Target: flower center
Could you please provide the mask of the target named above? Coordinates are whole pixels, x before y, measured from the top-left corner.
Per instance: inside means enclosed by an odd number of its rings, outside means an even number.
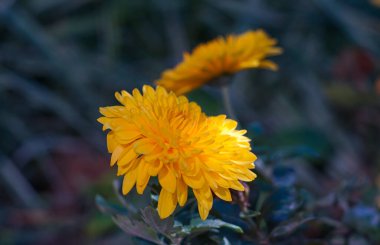
[[[167,150],[166,154],[167,152],[167,159],[170,160],[174,160],[178,158],[179,156],[178,150],[172,147],[171,147]]]

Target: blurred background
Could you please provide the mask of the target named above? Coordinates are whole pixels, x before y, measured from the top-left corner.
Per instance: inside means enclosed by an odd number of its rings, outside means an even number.
[[[369,216],[379,215],[380,197],[380,0],[286,0],[209,0],[203,1],[103,0],[0,0],[0,244],[42,244],[117,243],[123,235],[110,219],[97,210],[94,200],[97,193],[114,199],[112,183],[116,169],[109,169],[109,156],[106,151],[105,136],[96,120],[99,116],[98,107],[115,104],[114,91],[137,89],[159,78],[162,71],[180,62],[183,51],[188,51],[198,44],[222,35],[262,28],[278,41],[284,52],[273,59],[280,67],[279,71],[257,70],[244,71],[235,76],[231,92],[234,107],[242,127],[247,128],[253,141],[253,151],[259,155],[258,167],[266,174],[277,163],[292,167],[296,174],[297,183],[318,197],[327,196],[348,183],[371,189],[368,203],[374,207]],[[214,88],[206,87],[189,94],[190,98],[202,105],[208,116],[223,113],[219,92]],[[362,190],[349,203],[362,199]]]

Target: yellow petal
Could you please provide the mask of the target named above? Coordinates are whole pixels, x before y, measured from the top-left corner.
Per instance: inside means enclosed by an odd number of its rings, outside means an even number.
[[[236,160],[241,161],[254,162],[257,158],[257,156],[251,152],[245,151],[241,153]]]
[[[129,163],[133,160],[136,159],[137,155],[133,149],[131,148],[119,159],[118,163],[119,167],[121,165],[125,165]]]
[[[209,160],[205,162],[205,166],[211,171],[213,171],[218,172],[223,171],[223,163],[221,161],[213,159],[209,159]]]
[[[115,139],[115,137],[114,132],[109,132],[107,135],[107,144],[108,152],[110,153],[114,151],[118,144],[117,143]]]
[[[136,87],[134,90],[133,88],[132,94],[135,99],[140,102],[143,100],[143,97],[140,92]]]
[[[210,173],[211,172],[205,171],[204,174],[206,180],[209,185],[210,186],[214,188],[218,188],[218,184],[217,183]]]
[[[111,166],[113,166],[122,154],[124,150],[124,149],[125,148],[120,145],[116,147],[112,153],[111,158]]]
[[[229,188],[230,186],[228,180],[225,179],[218,174],[216,173],[209,173],[215,182],[220,186],[224,188]]]
[[[146,96],[150,98],[155,98],[155,93],[156,93],[154,89],[150,86],[146,85],[144,85],[142,90],[143,90],[144,97]]]
[[[157,86],[157,92],[158,96],[161,96],[159,97],[164,98],[166,95],[167,97],[167,92],[163,87],[159,86]]]
[[[238,180],[236,180],[228,182],[230,183],[230,188],[238,191],[244,191],[245,188],[244,187]]]
[[[257,176],[256,174],[248,170],[244,170],[246,171],[241,172],[243,173],[237,174],[237,176],[240,180],[248,182],[249,181],[253,181]]]
[[[157,206],[158,213],[161,219],[162,219],[166,218],[172,214],[175,209],[177,204],[177,200],[176,195],[175,193],[171,193],[162,188],[159,196],[158,203],[158,208]]]
[[[185,183],[189,186],[194,189],[198,189],[202,188],[205,183],[205,181],[202,174],[199,171],[198,175],[194,176],[187,176],[185,175],[186,173],[182,176]]]
[[[157,160],[155,161],[147,163],[149,164],[148,168],[148,172],[150,176],[156,176],[159,172],[161,169],[163,165],[163,163],[159,160]]]
[[[134,160],[126,164],[122,165],[118,165],[117,176],[120,176],[125,174],[126,173],[131,169],[135,168],[137,166],[138,160]]]
[[[278,69],[277,63],[276,65],[274,62],[270,61],[263,61],[261,62],[259,67],[264,68],[270,69],[274,71],[277,71]]]
[[[125,195],[127,195],[130,191],[136,182],[137,172],[137,168],[134,168],[134,169],[130,171],[124,176],[122,188],[122,193]]]
[[[137,180],[136,187],[137,191],[139,194],[143,194],[144,190],[146,187],[148,183],[150,178],[149,174],[147,170],[148,166],[148,164],[142,161],[140,161],[137,170],[138,168],[137,175]]]
[[[231,194],[229,190],[229,189],[221,187],[217,187],[219,188],[212,188],[212,189],[216,196],[217,196],[221,199],[227,201],[232,201]]]
[[[136,130],[132,130],[122,129],[123,130],[119,130],[115,131],[115,132],[117,136],[118,141],[123,144],[127,144],[141,137],[141,132]]]
[[[196,176],[199,172],[201,163],[198,158],[194,158],[196,159],[186,159],[188,160],[181,159],[178,161],[179,167],[181,171],[182,172],[186,173],[187,176]]]
[[[180,206],[184,206],[185,202],[186,203],[188,196],[188,188],[187,186],[182,179],[183,178],[178,178],[177,181],[177,196],[178,202]]]
[[[198,211],[202,220],[206,220],[208,216],[210,209],[208,209],[204,207],[198,202]]]
[[[209,186],[205,185],[202,189],[193,189],[193,192],[199,204],[200,203],[205,208],[210,210],[212,208],[213,202],[213,197]]]
[[[120,116],[124,108],[121,106],[110,106],[106,107],[100,107],[99,109],[100,113],[106,117],[107,118],[111,118]]]
[[[225,127],[229,130],[234,130],[237,126],[237,122],[233,120],[229,119],[226,119],[225,122]]]
[[[204,220],[206,219],[212,207],[213,201],[212,194],[210,190],[210,187],[206,186],[205,186],[201,189],[193,189],[193,192],[198,202],[198,209],[201,219]]]
[[[176,189],[176,177],[173,171],[167,167],[165,167],[165,166],[161,168],[161,170],[158,175],[159,182],[163,189],[166,189],[168,192],[173,193],[174,193]]]
[[[153,152],[156,147],[157,146],[150,141],[151,140],[145,139],[139,139],[141,140],[137,140],[134,144],[134,148],[136,153],[141,154],[148,154],[152,152]]]

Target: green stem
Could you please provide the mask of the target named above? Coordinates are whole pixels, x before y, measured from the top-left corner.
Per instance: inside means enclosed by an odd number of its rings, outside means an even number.
[[[237,120],[237,118],[232,105],[231,100],[229,89],[229,86],[227,85],[222,85],[220,88],[221,90],[223,101],[224,106],[227,114],[229,118],[236,120]]]
[[[224,84],[220,86],[223,102],[228,117],[237,121],[237,117],[233,108],[231,100],[229,88],[228,84]],[[251,229],[256,238],[258,238],[261,244],[265,245],[269,244],[265,234],[261,232],[258,226],[252,217],[246,217],[245,220]],[[247,212],[247,210],[240,210],[243,212]]]

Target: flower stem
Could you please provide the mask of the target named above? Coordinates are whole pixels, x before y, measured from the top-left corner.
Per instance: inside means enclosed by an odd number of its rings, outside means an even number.
[[[237,119],[236,115],[232,106],[231,99],[229,91],[229,87],[227,84],[225,85],[220,86],[221,91],[223,100],[223,103],[227,114],[229,118],[236,120],[238,120]]]

